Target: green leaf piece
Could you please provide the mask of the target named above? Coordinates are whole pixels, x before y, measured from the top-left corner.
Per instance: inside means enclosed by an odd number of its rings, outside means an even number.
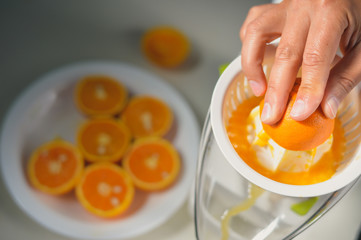
[[[219,75],[221,75],[227,67],[229,64],[230,63],[226,63],[221,65],[220,65],[218,69],[219,71]]]
[[[302,216],[306,215],[316,202],[317,202],[318,198],[319,197],[313,197],[298,203],[296,203],[291,206],[291,210],[295,212],[297,214],[301,216]]]

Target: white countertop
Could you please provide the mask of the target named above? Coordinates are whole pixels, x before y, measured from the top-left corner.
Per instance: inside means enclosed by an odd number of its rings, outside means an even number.
[[[244,19],[251,5],[265,3],[266,1],[229,0],[225,1],[167,1],[163,0],[143,1],[138,0],[126,1],[111,0],[107,1],[17,1],[6,0],[0,2],[0,69],[2,85],[0,89],[0,111],[1,121],[10,105],[24,88],[28,87],[32,82],[45,73],[66,64],[86,60],[114,60],[129,63],[152,72],[171,84],[185,97],[192,107],[201,126],[206,115],[212,92],[218,77],[218,66],[231,60],[237,56],[241,48],[238,33]],[[184,32],[192,41],[193,53],[192,63],[186,68],[175,70],[164,70],[151,65],[140,52],[139,39],[143,31],[153,26],[165,24],[175,26]],[[354,239],[361,223],[361,212],[358,207],[361,201],[361,183],[358,183],[331,211],[295,239],[326,239],[331,240]],[[34,240],[43,239],[62,240],[69,239],[46,230],[22,212],[13,201],[1,178],[0,183],[0,224],[1,240],[20,239]],[[186,204],[163,225],[149,233],[131,240],[149,239],[188,240],[195,239],[193,218],[188,214],[188,208]]]

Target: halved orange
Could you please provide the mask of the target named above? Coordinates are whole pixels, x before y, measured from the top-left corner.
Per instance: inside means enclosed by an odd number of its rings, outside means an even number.
[[[136,140],[123,160],[124,169],[130,174],[136,187],[145,190],[152,191],[164,189],[172,184],[176,179],[179,173],[181,161],[180,162],[179,154],[171,143],[164,139],[156,137],[146,138]]]
[[[142,50],[146,57],[152,62],[160,66],[169,68],[178,66],[186,60],[189,55],[190,51],[190,44],[188,38],[182,33],[178,30],[172,27],[166,26],[159,26],[161,27],[156,27],[149,30],[145,33],[142,39],[142,45],[141,43]]]
[[[134,187],[131,179],[127,172],[117,165],[110,163],[94,163],[85,168],[85,169],[81,179],[76,187],[76,195],[79,201],[86,210],[98,216],[105,217],[114,217],[119,215],[129,208],[132,202],[134,195]]]
[[[79,129],[77,135],[77,143],[86,160],[92,162],[96,162],[105,161],[114,162],[120,160],[124,154],[129,145],[131,138],[131,134],[127,126],[121,121],[116,120],[109,118],[93,118],[85,122]]]
[[[130,129],[134,137],[138,138],[142,137],[153,136],[163,136],[168,132],[171,127],[173,120],[173,114],[169,106],[163,101],[157,98],[149,96],[138,96],[132,98],[127,106],[123,111],[122,118],[125,123]]]
[[[74,188],[81,175],[83,168],[83,158],[81,152],[72,144],[63,140],[57,139],[46,143],[37,148],[32,154],[29,161],[27,170],[30,182],[36,188],[46,193],[57,195],[66,193]]]
[[[302,121],[297,121],[292,118],[290,114],[293,106],[296,100],[298,90],[301,82],[301,78],[297,78],[292,90],[283,116],[280,121],[273,125],[262,123],[264,130],[277,144],[286,149],[296,151],[303,151],[310,150],[317,147],[328,139],[332,133],[334,128],[335,120],[327,118],[320,107],[306,119]],[[264,101],[260,103],[261,112],[262,112]]]
[[[75,97],[77,106],[81,111],[87,115],[114,115],[120,113],[125,106],[127,101],[127,90],[125,86],[115,79],[111,77],[102,75],[93,75],[85,77],[80,81],[79,81],[76,87]]]

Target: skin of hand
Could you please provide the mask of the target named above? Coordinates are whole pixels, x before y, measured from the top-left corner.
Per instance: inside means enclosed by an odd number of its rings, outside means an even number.
[[[335,118],[339,104],[348,93],[357,85],[361,78],[361,0],[285,0],[281,3],[261,5],[251,8],[240,31],[240,35],[242,43],[242,68],[255,95],[260,96],[265,94],[265,103],[261,118],[264,123],[274,124],[282,117],[289,95],[297,75],[298,69],[302,69],[302,79],[296,101],[291,112],[291,118],[300,121],[310,116],[320,105],[328,118]],[[262,68],[262,64],[266,45],[279,37],[281,37],[275,56],[274,64],[267,82]],[[339,47],[344,56],[335,63],[334,59]]]

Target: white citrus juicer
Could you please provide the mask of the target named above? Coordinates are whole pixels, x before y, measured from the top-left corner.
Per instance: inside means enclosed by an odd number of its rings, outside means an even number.
[[[343,153],[343,158],[335,174],[329,179],[319,183],[307,185],[294,185],[281,183],[270,179],[262,175],[253,169],[237,154],[228,137],[226,129],[229,118],[238,105],[253,95],[241,68],[241,57],[239,56],[227,67],[220,77],[214,90],[208,115],[205,122],[202,134],[197,172],[195,199],[196,232],[197,238],[202,240],[223,239],[289,239],[293,238],[318,219],[339,200],[343,197],[357,180],[361,172],[361,150],[359,146],[361,135],[359,100],[360,98],[359,89],[355,88],[340,105],[337,117],[342,124],[345,134],[345,149]],[[268,45],[264,60],[264,71],[267,77],[272,66],[276,46]]]

